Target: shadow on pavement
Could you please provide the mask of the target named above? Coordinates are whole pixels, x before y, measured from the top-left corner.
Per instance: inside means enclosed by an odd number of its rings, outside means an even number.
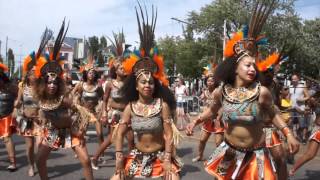
[[[79,171],[77,170],[82,169],[82,167],[80,163],[79,161],[79,163],[71,164],[57,165],[53,167],[48,167],[48,173],[49,179],[54,178],[60,177],[73,172],[75,171]],[[52,175],[53,174],[55,175]]]
[[[183,157],[188,154],[193,153],[193,149],[191,148],[178,148],[177,151],[177,153],[179,157]]]
[[[199,167],[188,164],[185,164],[182,169],[180,175],[181,178],[183,179],[182,177],[186,175],[187,175],[187,173],[197,172],[201,170],[200,169]]]
[[[298,178],[294,180],[307,180],[305,179],[310,180],[319,180],[320,178],[319,179],[320,175],[320,171],[308,170],[305,171],[305,177],[307,178]]]

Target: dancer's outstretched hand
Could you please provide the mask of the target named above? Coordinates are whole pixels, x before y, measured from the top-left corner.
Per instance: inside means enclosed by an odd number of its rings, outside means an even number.
[[[193,135],[193,130],[195,126],[195,123],[192,122],[190,123],[186,126],[186,135],[191,136]]]
[[[295,154],[299,151],[299,147],[300,145],[298,141],[296,140],[294,136],[290,134],[291,135],[287,136],[287,142],[289,151],[291,154]]]

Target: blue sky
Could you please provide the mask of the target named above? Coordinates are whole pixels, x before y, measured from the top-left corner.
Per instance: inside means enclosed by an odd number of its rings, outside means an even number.
[[[17,61],[18,60],[33,50],[38,48],[41,34],[46,26],[56,32],[57,32],[64,17],[70,21],[70,27],[67,36],[78,37],[88,37],[94,35],[100,36],[105,35],[111,36],[113,30],[117,32],[123,28],[128,42],[135,45],[138,38],[137,27],[134,7],[136,4],[136,0],[42,0],[0,0],[0,26],[1,54],[4,55],[5,43],[6,36],[10,37],[8,43],[15,53]],[[166,35],[181,35],[182,31],[181,24],[170,19],[172,17],[186,19],[188,12],[194,10],[199,11],[201,7],[213,1],[211,0],[142,0],[149,8],[153,4],[158,7],[158,21],[156,31],[156,38],[162,37]],[[312,19],[316,17],[320,17],[320,0],[298,0],[296,3],[296,9],[300,16],[305,19]]]

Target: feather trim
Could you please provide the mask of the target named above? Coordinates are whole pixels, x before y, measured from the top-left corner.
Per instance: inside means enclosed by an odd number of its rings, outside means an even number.
[[[139,59],[139,57],[133,54],[131,54],[129,58],[128,58],[122,63],[123,65],[124,70],[126,74],[130,74],[134,73],[131,71],[133,71],[133,67],[135,64]]]
[[[42,76],[41,70],[43,66],[44,68],[44,65],[48,62],[46,58],[44,57],[39,57],[37,60],[37,62],[35,68],[35,75],[38,79],[39,78]]]
[[[264,60],[256,62],[257,67],[259,71],[263,72],[265,71],[273,65],[277,63],[279,59],[279,55],[278,53],[274,53],[270,55]]]
[[[158,55],[154,55],[153,59],[157,65],[158,67],[158,72],[154,74],[154,77],[158,79],[162,82],[162,85],[167,86],[169,85],[169,82],[164,72],[164,65],[163,56]]]
[[[232,37],[226,44],[224,52],[224,56],[226,57],[230,57],[234,55],[235,54],[234,47],[239,41],[243,39],[243,32],[239,31],[241,32],[234,33]]]
[[[0,69],[4,72],[8,72],[9,68],[4,64],[0,63]]]
[[[31,54],[26,57],[25,58],[23,62],[22,71],[24,75],[30,70],[30,65],[31,67],[35,66],[30,64],[33,60],[34,56],[33,58]]]

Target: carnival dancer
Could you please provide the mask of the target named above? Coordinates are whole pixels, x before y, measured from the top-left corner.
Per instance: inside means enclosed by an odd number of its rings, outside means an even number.
[[[100,121],[103,96],[104,92],[102,86],[98,82],[99,75],[98,74],[92,58],[89,58],[88,62],[85,66],[81,67],[80,71],[81,71],[83,76],[82,81],[78,83],[72,91],[72,93],[76,98],[77,102],[86,108],[92,113],[95,114],[95,115],[98,120],[99,121],[94,122],[98,139],[98,143],[100,147],[103,141],[103,135],[102,126]]]
[[[281,142],[280,137],[275,126],[273,126],[270,120],[268,124],[266,122],[264,130],[265,131],[266,147],[269,148],[271,154],[276,166],[277,170],[278,179],[288,179],[288,173],[286,161],[286,154]],[[278,109],[281,105],[280,98],[280,86],[273,80],[274,76],[274,66],[280,61],[281,55],[275,52],[267,58],[263,63],[257,64],[257,68],[261,73],[260,83],[264,86],[269,90],[272,96],[273,105]],[[275,118],[281,118],[285,122],[282,118],[281,112],[277,110]]]
[[[314,158],[317,154],[319,148],[320,138],[320,92],[316,92],[316,94],[311,97],[309,99],[311,107],[314,111],[316,115],[316,118],[314,126],[310,138],[309,136],[309,141],[305,152],[303,154],[295,163],[289,173],[291,177],[292,176],[293,176],[298,169],[306,163]]]
[[[212,120],[209,120],[204,123],[203,124],[201,130],[200,140],[198,148],[198,155],[194,158],[191,160],[194,162],[203,160],[203,155],[206,144],[208,140],[212,133],[216,134],[217,133],[223,133],[223,128],[219,128],[217,129],[215,125],[215,118],[212,118]],[[204,102],[205,108],[209,108],[211,103],[213,99],[212,94],[214,90],[217,86],[219,84],[215,81],[214,74],[214,69],[212,68],[216,67],[212,64],[211,63],[211,68],[205,71],[205,81],[206,89],[205,89],[200,97]],[[223,140],[216,139],[216,143]],[[215,138],[219,138],[222,136],[215,136]]]
[[[17,116],[17,129],[19,134],[25,138],[26,146],[26,153],[29,165],[28,174],[30,176],[34,176],[34,162],[35,164],[34,155],[34,144],[38,145],[40,141],[40,129],[38,117],[39,106],[37,101],[34,98],[33,87],[35,80],[34,68],[36,64],[36,60],[41,56],[44,49],[47,43],[52,36],[52,31],[46,29],[42,36],[42,39],[39,48],[37,52],[33,52],[24,59],[23,66],[23,73],[24,77],[23,81],[19,84],[19,88],[18,97],[15,103],[16,112]]]
[[[256,57],[260,38],[258,36],[269,13],[272,12],[274,1],[269,6],[257,1],[254,7],[250,25],[241,32],[236,33],[227,44],[224,54],[226,58],[217,68],[215,74],[216,79],[224,83],[213,92],[213,101],[210,108],[203,113],[194,121],[187,126],[187,135],[192,135],[193,128],[199,123],[209,119],[214,115],[216,115],[219,109],[222,108],[222,119],[225,123],[224,140],[214,151],[211,156],[205,164],[205,170],[210,174],[220,180],[225,179],[244,179],[248,180],[269,179],[267,180],[277,179],[277,177],[270,153],[266,147],[265,134],[263,129],[267,121],[271,121],[277,128],[281,129],[287,137],[289,146],[292,152],[296,152],[299,145],[292,135],[289,128],[279,118],[275,118],[275,110],[272,105],[272,97],[270,91],[265,87],[260,84],[257,80]]]
[[[126,59],[123,64],[125,71],[129,76],[122,89],[125,99],[128,104],[125,109],[119,125],[116,142],[116,172],[112,179],[124,179],[125,177],[138,178],[157,178],[162,177],[165,179],[179,179],[179,175],[180,167],[172,154],[173,148],[174,134],[179,133],[177,129],[173,127],[172,113],[175,109],[175,99],[168,87],[168,81],[164,73],[163,57],[159,55],[157,50],[154,46],[154,33],[157,14],[152,7],[152,16],[151,23],[145,20],[143,11],[139,3],[142,19],[142,23],[136,8],[137,19],[139,28],[140,42],[140,51]],[[127,157],[123,155],[123,139],[129,125],[133,131],[137,133],[137,141],[134,148]]]
[[[125,45],[125,38],[123,32],[119,32],[118,34],[113,34],[114,38],[113,42],[110,37],[109,39],[112,43],[113,47],[113,54],[109,61],[109,69],[110,69],[109,73],[111,80],[107,82],[105,86],[104,101],[103,108],[102,123],[108,126],[109,130],[109,133],[107,137],[97,150],[95,154],[91,159],[93,169],[97,170],[98,168],[97,163],[99,158],[103,153],[106,149],[108,147],[112,144],[112,138],[115,130],[116,130],[119,122],[122,116],[122,112],[126,106],[123,95],[119,91],[123,84],[126,77],[123,67],[122,62],[126,59],[131,52],[127,49],[129,45]],[[133,133],[130,127],[126,135],[128,143],[129,151],[133,148]]]
[[[65,21],[63,21],[60,31],[55,40],[53,49],[50,49],[50,59],[46,59],[45,57],[40,57],[37,61],[35,73],[37,79],[34,88],[34,92],[35,96],[39,102],[39,119],[41,126],[41,137],[42,139],[38,148],[36,164],[39,172],[40,180],[48,180],[47,164],[46,163],[51,151],[61,148],[72,148],[78,156],[84,170],[84,178],[87,180],[93,180],[93,175],[91,165],[85,142],[84,135],[88,122],[92,120],[96,120],[94,115],[85,108],[76,103],[72,98],[65,93],[65,84],[63,80],[63,71],[61,67],[61,60],[59,56],[61,46],[65,37],[67,30],[65,30]],[[80,117],[76,119],[73,119],[75,113],[79,113]]]
[[[9,78],[6,74],[7,71],[8,73],[8,67],[1,63],[0,64],[0,137],[4,142],[8,153],[10,164],[7,168],[7,170],[11,171],[15,171],[17,169],[16,164],[16,160],[15,147],[11,137],[11,135],[15,133],[16,126],[16,122],[15,121],[12,117],[12,113],[14,109],[14,102],[17,96],[18,88],[10,82]]]

